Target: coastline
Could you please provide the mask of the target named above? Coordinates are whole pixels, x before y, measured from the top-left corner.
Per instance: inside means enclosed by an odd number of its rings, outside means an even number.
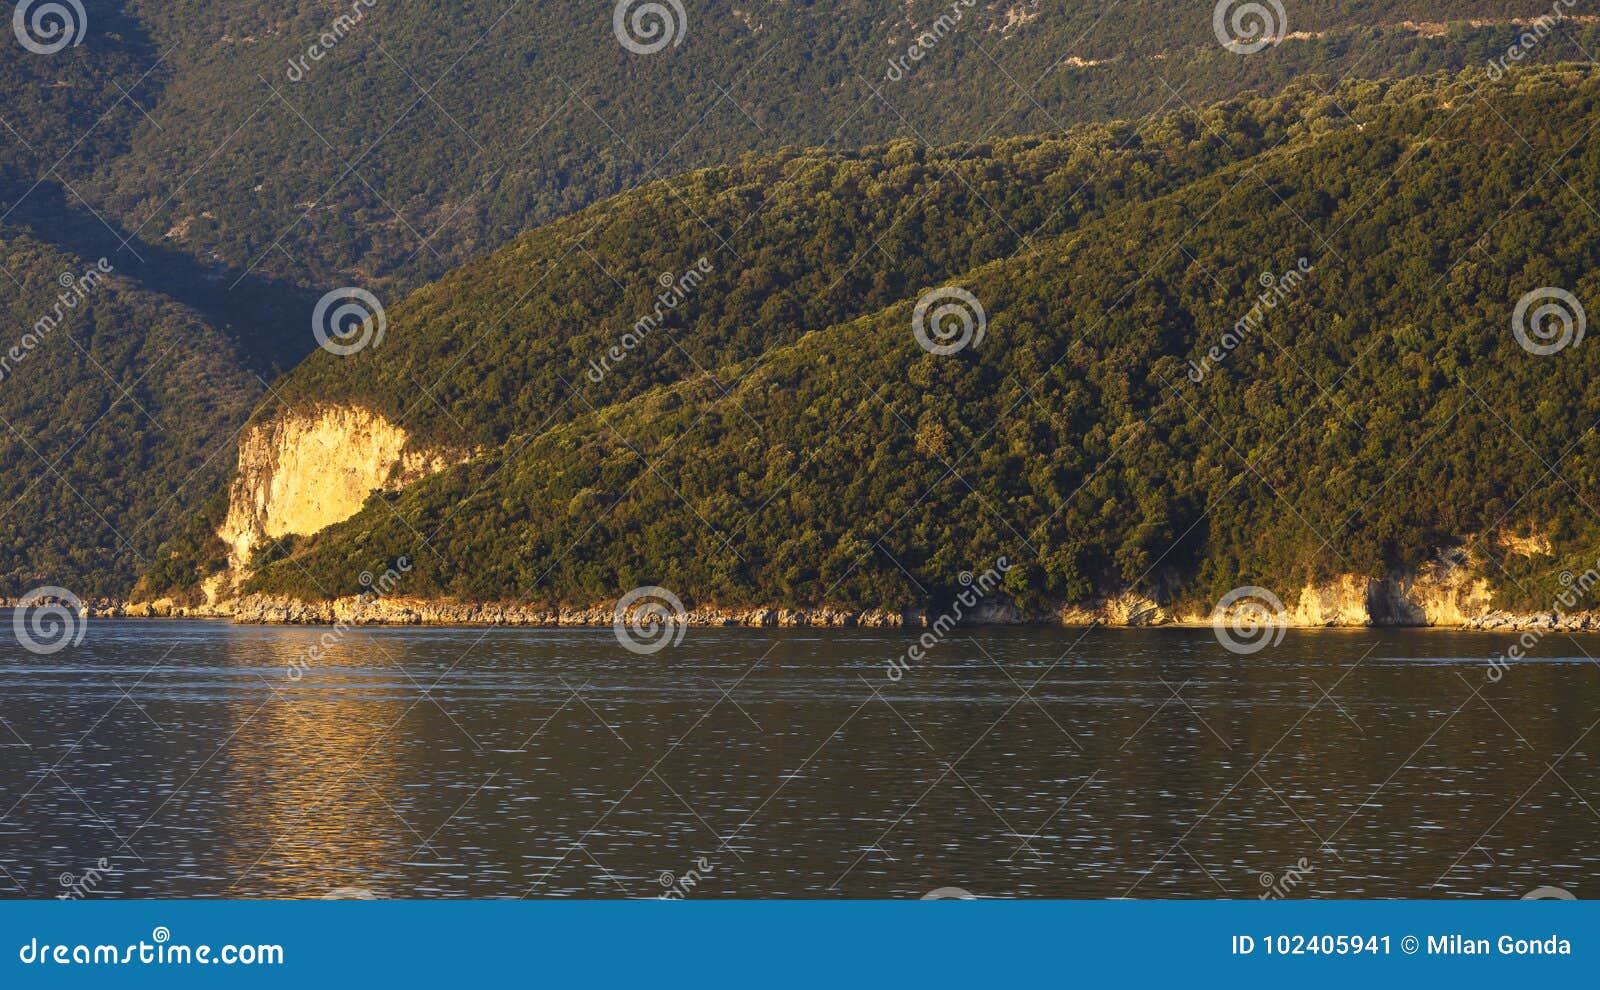
[[[958,625],[1078,628],[1204,629],[1243,623],[1297,629],[1429,629],[1496,632],[1600,632],[1600,612],[1516,612],[1489,609],[1477,614],[1430,617],[1422,611],[1378,617],[1346,611],[1327,617],[1291,610],[1269,621],[1236,612],[1216,617],[1190,613],[1173,615],[1151,602],[1123,600],[1111,600],[1093,608],[1071,606],[1047,613],[1025,613],[1007,605],[986,603],[964,614],[924,609],[849,609],[830,607],[756,606],[731,607],[705,606],[684,610],[674,621],[696,628],[782,628],[945,629]],[[579,607],[396,598],[369,599],[359,596],[315,603],[280,597],[258,595],[194,607],[167,601],[125,603],[103,602],[83,607],[86,618],[168,621],[195,620],[228,621],[240,625],[342,627],[609,628],[617,621],[617,601]]]

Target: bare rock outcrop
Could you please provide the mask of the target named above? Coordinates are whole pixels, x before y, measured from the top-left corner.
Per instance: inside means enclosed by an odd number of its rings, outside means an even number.
[[[228,596],[245,573],[256,546],[292,535],[311,535],[357,514],[375,490],[400,490],[415,481],[470,458],[474,452],[419,448],[404,430],[373,411],[358,406],[327,406],[305,411],[286,412],[248,427],[240,438],[237,468],[230,489],[229,508],[217,535],[229,547],[229,572],[205,584],[205,601],[215,604]]]

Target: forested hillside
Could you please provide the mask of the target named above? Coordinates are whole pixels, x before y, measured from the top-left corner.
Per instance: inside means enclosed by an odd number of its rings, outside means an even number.
[[[687,1],[667,29],[679,43],[646,55],[626,50],[614,33],[613,4],[541,4],[462,0],[446,5],[417,2],[128,0],[126,7],[164,53],[168,77],[146,120],[136,116],[130,150],[84,175],[88,194],[102,209],[200,256],[311,286],[415,287],[529,229],[634,185],[760,150],[821,146],[849,149],[905,136],[934,145],[1061,130],[1075,124],[1212,102],[1247,88],[1274,89],[1303,74],[1381,78],[1482,63],[1507,51],[1525,21],[1550,12],[1546,0],[1383,0],[1287,5],[1282,43],[1248,56],[1226,50],[1215,35],[1212,5],[1176,0],[1113,4],[1080,0],[889,0],[748,4],[719,0]],[[1572,20],[1530,56],[1538,60],[1585,58],[1600,45],[1594,25]],[[360,15],[319,61],[303,62],[339,14]]]
[[[425,439],[498,444],[540,418],[566,419],[657,385],[704,376],[821,328],[891,305],[925,286],[1015,253],[1036,254],[1045,242],[1107,213],[1170,191],[1344,116],[1336,100],[1303,89],[1278,101],[1234,101],[1197,114],[1175,112],[1138,124],[1088,125],[1060,135],[930,149],[910,140],[849,153],[785,152],[648,185],[527,235],[484,261],[469,265],[393,307],[384,344],[352,355],[314,354],[285,380],[257,415],[317,402],[358,404],[381,411]],[[665,298],[660,329],[640,331],[620,357],[607,353]],[[666,288],[692,273],[693,286]]]
[[[1499,0],[1292,5],[1258,52],[1242,55],[1219,39],[1211,7],[1173,0],[1110,5],[1079,0],[855,0],[845,3],[686,2],[661,51],[641,55],[614,21],[615,6],[465,0],[444,6],[412,0],[86,0],[60,45],[6,36],[0,59],[0,237],[78,266],[104,257],[145,304],[210,329],[205,377],[171,382],[215,411],[200,430],[154,430],[91,415],[63,445],[97,457],[49,507],[10,511],[0,596],[48,582],[90,593],[119,593],[153,548],[212,495],[229,465],[212,461],[171,496],[182,512],[151,517],[134,559],[117,564],[77,542],[109,520],[141,516],[146,492],[165,492],[191,450],[243,424],[238,388],[253,401],[316,346],[311,314],[327,292],[352,285],[407,313],[441,292],[427,284],[540,226],[569,218],[612,195],[652,182],[668,208],[694,193],[686,183],[726,183],[727,196],[700,231],[734,241],[724,224],[786,167],[818,171],[784,181],[839,183],[817,217],[803,196],[789,204],[819,253],[788,255],[783,228],[764,232],[762,265],[740,267],[741,291],[766,308],[679,356],[705,369],[899,298],[909,284],[1007,254],[1023,236],[1050,236],[1092,216],[1117,196],[1149,196],[1185,169],[1216,166],[1263,135],[1233,135],[1237,148],[1182,160],[1154,157],[1077,197],[1058,184],[1059,204],[1019,191],[1065,156],[1049,144],[1081,124],[1187,112],[1250,89],[1269,94],[1302,77],[1314,93],[1348,79],[1400,77],[1500,58],[1548,3]],[[137,340],[163,320],[115,326],[130,345],[94,355],[101,368],[65,364],[0,383],[0,409],[15,423],[46,421],[59,413],[51,398],[138,381],[159,340]],[[552,387],[542,360],[503,354],[498,375],[442,381],[443,404],[492,440],[511,435],[518,422],[473,414],[475,404],[524,410]],[[595,254],[627,288],[576,300],[565,291],[593,286],[562,271],[531,296],[594,317],[651,297],[634,279],[670,257],[640,233],[609,246],[589,240],[558,268]],[[926,229],[951,246],[926,249],[883,203],[953,182],[965,184]],[[1585,58],[1600,47],[1596,25],[1577,9],[1527,52],[1527,63]],[[0,281],[0,302],[19,314],[18,336],[41,303],[28,261]],[[1038,159],[993,160],[994,177],[957,162],[1033,134],[1050,134]],[[677,365],[617,380],[594,398],[621,398],[684,373]],[[37,496],[59,480],[22,455],[2,463]],[[827,226],[868,222],[887,239],[854,246]],[[719,290],[696,302],[740,322],[749,307]],[[1007,222],[968,236],[959,230],[986,200]],[[488,320],[512,295],[486,293],[461,319]],[[826,268],[842,263],[843,297],[831,301]],[[430,399],[412,417],[435,429],[438,407]],[[553,353],[575,356],[590,338],[581,336]],[[806,288],[774,293],[776,282],[797,278]],[[372,396],[397,395],[392,380],[379,380]],[[714,164],[732,170],[683,176]]]
[[[153,562],[157,546],[188,523],[196,505],[228,475],[235,431],[263,390],[231,339],[193,310],[142,288],[107,260],[75,256],[0,225],[0,310],[9,318],[0,351],[0,510],[0,588],[15,594],[42,585],[67,583],[80,596],[121,594]]]
[[[596,264],[635,257],[646,238],[663,250],[618,276],[620,300],[606,313],[536,304],[493,322],[478,315],[479,295],[526,292],[586,224],[537,233],[401,312],[389,346],[338,363],[320,356],[284,383],[294,402],[355,400],[439,426],[407,383],[482,381],[487,402],[446,387],[448,413],[498,451],[373,504],[257,574],[249,587],[310,597],[359,591],[355,576],[385,559],[412,558],[407,592],[478,600],[599,601],[641,584],[664,584],[694,602],[906,606],[941,599],[1002,554],[1018,564],[1007,585],[1018,602],[1041,608],[1131,589],[1169,601],[1203,601],[1248,580],[1285,588],[1332,575],[1414,570],[1442,551],[1462,550],[1479,560],[1505,602],[1548,597],[1555,572],[1587,561],[1596,533],[1596,351],[1569,336],[1556,353],[1536,354],[1513,333],[1518,300],[1558,287],[1580,301],[1600,298],[1600,214],[1591,209],[1600,163],[1585,138],[1600,108],[1600,76],[1584,65],[1484,79],[1480,73],[1382,84],[1356,82],[1208,110],[1125,134],[1085,131],[1063,144],[1023,141],[986,148],[984,196],[949,200],[995,256],[955,275],[940,272],[973,247],[931,229],[910,267],[904,285],[858,285],[831,314],[827,295],[790,308],[815,322],[762,328],[760,312],[783,293],[760,278],[763,246],[706,255],[727,278],[678,312],[677,346],[728,361],[698,374],[673,365],[675,345],[658,340],[611,371],[598,393],[556,341],[602,345],[628,330],[631,285],[647,300],[649,271],[680,269],[703,235],[690,190],[712,203],[762,168],[828,183],[764,184],[778,200],[810,190],[795,216],[828,216],[840,174],[915,175],[896,144],[844,165],[832,155],[788,156],[688,178],[681,197],[649,189],[596,210],[624,225],[600,238]],[[1126,163],[1132,186],[1113,174],[1071,219],[1042,231],[1030,196],[1052,201],[1094,135],[1143,150],[1099,153]],[[926,290],[952,286],[970,291],[982,307],[982,337],[943,355],[918,342],[913,308]],[[852,223],[806,231],[782,255],[803,281],[803,258],[855,257],[879,228]],[[555,381],[512,368],[522,393],[495,393],[499,368],[521,356],[567,368]],[[1013,165],[1049,148],[1077,147],[1057,169]]]

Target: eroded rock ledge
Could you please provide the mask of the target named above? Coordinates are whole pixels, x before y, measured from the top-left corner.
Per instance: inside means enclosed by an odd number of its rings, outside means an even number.
[[[1033,625],[1136,627],[1280,626],[1287,627],[1434,627],[1485,630],[1600,631],[1600,611],[1558,611],[1586,601],[1576,593],[1600,587],[1600,569],[1576,578],[1563,573],[1564,594],[1546,612],[1517,612],[1493,608],[1493,591],[1481,575],[1480,562],[1461,550],[1445,552],[1414,574],[1396,574],[1380,579],[1349,575],[1302,587],[1296,594],[1280,596],[1268,588],[1236,588],[1212,608],[1173,608],[1132,592],[1112,596],[1089,606],[1065,606],[1046,612],[1029,612],[1013,607],[998,577],[970,586],[948,610],[764,606],[699,606],[681,617],[687,625],[715,627],[787,627],[936,628],[946,631],[960,625]],[[316,602],[262,595],[223,598],[198,607],[179,605],[170,600],[89,609],[90,614],[139,618],[219,618],[249,625],[601,627],[613,625],[618,602],[610,601],[579,607],[521,603],[456,602],[385,594],[391,586],[382,583],[365,595]],[[1512,549],[1532,555],[1548,555],[1548,543],[1523,540]]]
[[[217,535],[229,547],[229,571],[203,588],[209,603],[228,596],[236,582],[245,576],[255,548],[291,535],[313,535],[358,513],[375,490],[399,491],[414,482],[474,456],[474,450],[440,450],[417,445],[405,430],[373,411],[358,406],[329,406],[286,412],[247,427],[239,442],[237,467],[231,484],[228,511]]]
[[[358,597],[312,602],[273,596],[254,595],[205,606],[184,606],[168,601],[90,607],[89,614],[100,617],[222,619],[243,624],[329,626],[455,626],[543,628],[612,626],[616,602],[580,608],[519,604],[450,602],[396,597],[371,601]],[[1295,628],[1425,627],[1510,631],[1600,631],[1600,612],[1512,612],[1485,608],[1469,614],[1453,599],[1396,599],[1397,587],[1375,581],[1365,600],[1379,606],[1375,613],[1349,599],[1330,597],[1330,589],[1307,589],[1277,624]],[[704,606],[687,611],[683,621],[695,627],[764,628],[922,628],[936,625],[947,613],[924,610]],[[984,603],[961,616],[957,625],[1033,625],[1135,627],[1207,627],[1230,619],[1197,613],[1173,614],[1151,600],[1124,594],[1093,608],[1070,607],[1046,614],[1028,614],[1004,604]],[[1346,591],[1362,590],[1359,581],[1341,584]]]
[[[461,603],[390,597],[369,602],[359,596],[315,603],[274,596],[254,595],[208,606],[185,607],[168,601],[132,604],[104,611],[103,615],[133,618],[200,618],[227,619],[243,624],[394,626],[610,627],[615,619],[615,602],[583,608],[487,603]],[[917,611],[818,609],[761,607],[731,609],[709,607],[690,610],[683,619],[688,625],[736,627],[850,627],[889,628],[924,625],[924,613]],[[973,618],[979,622],[1008,621],[1004,618]]]

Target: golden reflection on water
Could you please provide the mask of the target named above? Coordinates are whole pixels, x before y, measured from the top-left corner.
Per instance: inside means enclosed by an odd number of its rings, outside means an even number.
[[[1202,633],[1108,632],[1061,660],[1071,642],[1047,631],[983,631],[984,642],[952,641],[938,663],[876,698],[855,673],[904,647],[896,638],[794,636],[775,647],[706,633],[676,660],[647,667],[619,665],[609,645],[509,633],[478,649],[479,633],[358,632],[335,638],[298,683],[289,676],[328,630],[230,628],[171,692],[197,716],[201,758],[222,747],[188,782],[187,748],[174,745],[181,802],[146,776],[107,771],[90,797],[98,806],[130,791],[161,813],[144,840],[160,891],[236,897],[654,896],[663,871],[680,872],[739,830],[705,896],[915,896],[949,885],[991,896],[1150,897],[1516,896],[1552,884],[1584,896],[1600,857],[1591,781],[1600,778],[1593,722],[1600,686],[1584,656],[1600,649],[1573,642],[1574,662],[1515,666],[1493,692],[1482,688],[1484,664],[1501,640],[1446,632],[1291,633],[1279,653],[1239,658]],[[749,670],[753,656],[765,659],[737,688],[738,709],[717,697],[715,680]],[[97,854],[63,832],[72,863]],[[455,672],[446,690],[425,695],[447,669]],[[151,754],[147,737],[130,734],[135,753]]]
[[[407,665],[409,649],[404,639],[353,632],[340,636],[322,630],[264,628],[258,638],[228,640],[230,662],[259,668],[259,675],[273,690],[265,702],[247,695],[229,705],[231,739],[226,748],[227,766],[219,787],[232,824],[223,830],[230,838],[221,867],[232,897],[406,897],[406,892],[387,888],[382,880],[410,858],[424,840],[402,821],[396,807],[403,781],[397,738],[405,734],[414,702],[395,682],[410,684],[395,664]],[[297,668],[304,672],[298,683],[289,676]],[[321,652],[308,664],[314,646]]]

